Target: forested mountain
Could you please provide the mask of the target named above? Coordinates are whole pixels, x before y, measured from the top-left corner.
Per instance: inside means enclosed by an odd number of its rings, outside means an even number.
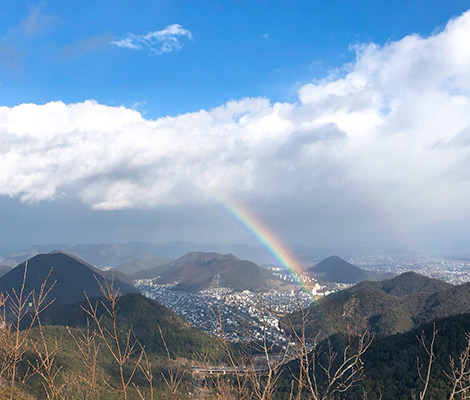
[[[455,286],[413,273],[406,273],[392,279],[379,282],[372,282],[364,281],[346,290],[334,293],[313,303],[306,311],[308,315],[307,330],[308,336],[313,337],[320,330],[324,336],[344,331],[351,326],[367,327],[372,333],[388,335],[407,331],[436,318],[443,318],[462,313],[470,312],[470,284]],[[286,323],[299,324],[301,314],[295,313],[286,318]]]
[[[458,360],[461,352],[465,349],[467,342],[466,332],[470,332],[470,314],[459,314],[425,324],[407,332],[389,336],[375,337],[362,358],[364,369],[363,379],[357,384],[356,388],[348,391],[340,398],[348,400],[364,400],[364,389],[368,400],[410,400],[413,393],[417,394],[423,390],[424,384],[418,377],[418,364],[423,366],[423,376],[428,364],[429,357],[419,339],[424,334],[425,343],[429,350],[434,328],[437,332],[433,350],[435,357],[432,367],[426,399],[448,399],[450,394],[451,382],[447,375],[451,373],[450,357]],[[297,377],[299,372],[299,364],[297,359],[284,366],[283,374],[279,382],[276,398],[281,400],[288,399],[293,377]],[[343,334],[331,336],[329,342],[337,354],[341,354],[349,341]],[[328,345],[326,341],[319,345],[319,353],[328,352]],[[318,378],[322,379],[321,369],[317,367],[316,372]]]

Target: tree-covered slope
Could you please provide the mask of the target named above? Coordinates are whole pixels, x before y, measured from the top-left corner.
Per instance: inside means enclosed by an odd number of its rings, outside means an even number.
[[[124,332],[131,328],[134,335],[150,352],[161,356],[166,354],[159,328],[160,327],[171,354],[176,357],[195,358],[207,353],[215,355],[219,346],[215,338],[192,327],[182,318],[166,307],[137,293],[120,296],[117,306],[117,319],[120,332]],[[87,328],[87,321],[91,318],[82,310],[89,307],[86,300],[79,303],[66,305],[52,305],[41,314],[41,320],[44,325],[65,326],[77,328]],[[109,318],[102,304],[107,302],[102,298],[94,298],[90,300],[93,305],[98,305],[98,314],[103,316],[105,323],[109,324]]]
[[[457,360],[460,354],[465,348],[467,343],[466,332],[470,332],[470,314],[459,314],[422,325],[408,332],[389,336],[375,337],[371,345],[362,357],[364,368],[364,378],[356,388],[345,393],[341,398],[347,400],[359,400],[364,399],[364,389],[369,400],[408,400],[412,398],[412,393],[418,394],[424,387],[418,376],[418,363],[426,369],[429,357],[419,339],[424,332],[425,344],[429,349],[434,327],[437,331],[434,347],[435,360],[433,361],[426,399],[448,399],[450,391],[450,381],[446,375],[451,369],[449,362],[451,357]],[[299,366],[298,361],[294,360],[285,366],[278,387],[277,399],[287,399],[290,391],[291,382],[294,376],[298,376]],[[330,338],[330,343],[338,354],[342,354],[344,347],[349,341],[342,335],[335,335]],[[324,341],[320,346],[322,350],[327,351],[327,345]],[[321,370],[317,368],[317,377],[321,377]]]
[[[372,282],[364,281],[350,288],[330,295],[315,302],[308,308],[307,329],[307,334],[312,337],[321,331],[324,336],[346,331],[351,326],[367,327],[372,333],[378,334],[389,335],[409,330],[421,324],[437,318],[442,318],[461,313],[470,312],[470,295],[469,284],[455,286],[413,273],[406,273],[392,279],[379,282]],[[292,322],[296,327],[300,322],[300,313],[294,313],[286,318],[285,322],[288,326]]]

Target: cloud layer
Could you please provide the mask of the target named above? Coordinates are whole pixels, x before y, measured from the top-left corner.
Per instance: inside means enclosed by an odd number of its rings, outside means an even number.
[[[161,30],[139,35],[131,33],[120,39],[111,43],[119,47],[135,50],[147,50],[152,54],[162,55],[162,54],[180,50],[183,46],[180,39],[185,38],[192,40],[193,39],[192,34],[189,30],[183,28],[178,24],[172,24]]]
[[[24,104],[14,107],[0,107],[0,195],[19,198],[26,203],[78,196],[83,203],[95,209],[131,209],[190,203],[204,204],[229,195],[246,201],[283,202],[294,209],[301,207],[343,211],[346,219],[348,211],[369,210],[385,221],[401,222],[458,220],[470,223],[468,200],[470,193],[470,45],[470,11],[449,22],[442,32],[426,38],[414,34],[382,46],[367,44],[356,47],[356,60],[323,80],[305,85],[299,90],[299,100],[295,103],[272,103],[267,98],[250,98],[229,102],[217,108],[153,120],[144,119],[137,110],[101,105],[92,100],[74,104],[52,102],[44,105]],[[164,53],[180,47],[178,37],[191,37],[190,33],[176,24],[143,36],[129,35],[115,45]]]

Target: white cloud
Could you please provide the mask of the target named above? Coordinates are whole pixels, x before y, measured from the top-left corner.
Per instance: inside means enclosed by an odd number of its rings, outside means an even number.
[[[374,44],[358,46],[356,61],[343,69],[341,77],[335,76],[302,86],[297,103],[271,103],[269,99],[253,98],[231,101],[217,108],[149,121],[134,109],[101,105],[93,101],[74,104],[55,102],[42,105],[24,104],[14,107],[0,107],[0,195],[16,197],[27,203],[77,195],[86,204],[95,209],[145,208],[165,204],[204,203],[225,194],[247,199],[275,199],[288,197],[293,207],[298,203],[335,212],[342,208],[353,213],[352,203],[373,211],[381,220],[387,218],[405,227],[419,220],[441,221],[448,219],[470,221],[468,202],[470,194],[470,149],[468,137],[470,126],[470,48],[466,45],[470,32],[470,11],[449,22],[444,31],[426,38],[413,35],[381,47]],[[133,38],[129,43],[141,49],[148,45]],[[168,32],[179,32],[180,27],[174,26]],[[160,32],[155,37],[174,37]]]
[[[136,50],[148,50],[150,53],[159,55],[162,54],[180,50],[183,46],[180,40],[182,38],[193,39],[192,34],[189,30],[183,28],[178,24],[172,24],[161,30],[139,35],[130,33],[121,39],[112,42],[115,46]]]
[[[50,15],[43,13],[44,4],[37,7],[32,9],[27,17],[21,21],[18,27],[16,30],[23,35],[27,37],[33,36],[39,34],[56,26],[60,21],[59,17]]]

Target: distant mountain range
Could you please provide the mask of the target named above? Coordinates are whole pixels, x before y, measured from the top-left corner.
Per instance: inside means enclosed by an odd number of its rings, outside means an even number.
[[[133,275],[140,271],[164,265],[169,263],[174,260],[170,258],[146,258],[144,259],[139,259],[124,263],[112,268],[113,271],[119,271],[128,275]]]
[[[105,276],[110,282],[113,276],[115,287],[120,287],[121,293],[136,292],[132,285],[133,279],[120,272],[110,273],[99,270],[82,260],[69,254],[59,251],[55,251],[50,253],[37,255],[28,260],[26,277],[25,294],[33,290],[38,290],[51,270],[51,274],[48,280],[49,285],[57,281],[50,294],[50,299],[55,298],[55,304],[68,304],[77,302],[84,299],[84,292],[90,297],[102,296],[97,280],[103,284]],[[0,292],[11,292],[13,287],[18,294],[21,287],[26,266],[26,262],[24,262],[5,274],[0,278]]]
[[[306,329],[310,338],[320,331],[326,336],[339,332],[344,332],[349,327],[357,326],[368,328],[372,333],[388,335],[407,331],[434,319],[447,317],[453,315],[470,312],[470,283],[454,286],[439,280],[433,279],[411,272],[407,272],[392,279],[378,282],[364,281],[346,290],[334,293],[313,303],[307,310],[309,318]],[[288,317],[289,323],[298,324],[300,316],[297,312]]]
[[[75,255],[98,267],[114,267],[140,259],[163,258],[175,259],[189,252],[201,251],[206,252],[216,252],[222,254],[233,254],[241,259],[247,259],[259,264],[271,264],[276,261],[263,245],[252,245],[232,243],[194,243],[183,241],[171,241],[164,243],[147,243],[141,242],[98,244],[83,244],[71,245],[60,243],[45,245],[34,245],[18,250],[0,255],[0,264],[13,267],[38,254],[47,253],[54,250],[61,250]],[[314,259],[325,257],[332,253],[334,249],[318,248],[313,246],[291,245],[290,248],[293,255],[299,260],[307,263]]]
[[[11,270],[12,268],[8,266],[2,265],[0,265],[0,277],[1,277]]]
[[[284,282],[270,272],[250,261],[243,261],[231,254],[223,255],[217,253],[193,252],[169,263],[138,272],[133,276],[137,279],[154,279],[156,283],[165,284],[175,283],[174,289],[191,292],[207,289],[214,287],[227,287],[239,291],[247,290],[256,291],[287,287]]]
[[[390,278],[395,275],[388,273],[381,273],[362,269],[352,264],[337,256],[333,255],[323,260],[308,270],[312,274],[320,281],[326,282],[349,283],[357,283],[364,280],[373,280],[373,281]]]
[[[72,246],[65,244],[35,245],[4,255],[4,260],[8,260],[8,264],[1,262],[1,264],[14,266],[38,254],[47,253],[54,250],[61,250],[75,255],[96,266],[103,267],[115,266],[141,259],[163,258],[174,259],[180,257],[189,252],[202,251],[224,253],[232,253],[243,259],[249,259],[259,263],[272,263],[273,259],[264,247],[251,245],[239,244],[207,243],[200,244],[181,241],[173,241],[165,243],[146,243],[136,242],[121,244],[80,244]],[[14,264],[10,265],[12,259]]]

